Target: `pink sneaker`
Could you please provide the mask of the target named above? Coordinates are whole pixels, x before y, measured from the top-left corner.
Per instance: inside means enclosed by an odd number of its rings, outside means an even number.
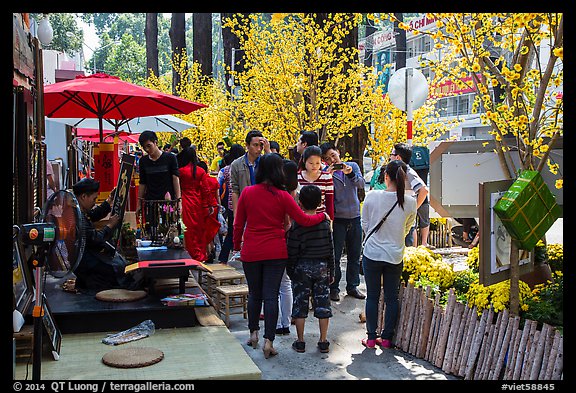
[[[362,345],[366,347],[367,348],[371,349],[375,348],[376,344],[376,340],[364,339],[362,339]]]
[[[378,339],[374,340],[376,345],[378,345],[382,348],[392,348],[392,344],[390,340],[380,338],[376,338]]]

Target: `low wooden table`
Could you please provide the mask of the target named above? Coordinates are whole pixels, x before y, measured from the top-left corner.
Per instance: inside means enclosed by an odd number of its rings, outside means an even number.
[[[191,270],[203,269],[203,265],[198,261],[194,260],[185,249],[165,248],[150,247],[150,249],[141,247],[137,248],[138,262],[126,267],[126,271],[137,269],[141,269],[144,275],[145,279],[168,278],[179,278],[179,293],[185,293],[186,285]],[[153,284],[149,288],[153,291]]]

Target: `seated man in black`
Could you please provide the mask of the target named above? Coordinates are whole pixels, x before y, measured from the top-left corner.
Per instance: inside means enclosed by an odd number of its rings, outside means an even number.
[[[99,181],[89,178],[85,178],[73,185],[73,190],[82,211],[82,230],[86,240],[84,251],[80,262],[74,271],[76,278],[76,288],[88,292],[98,292],[103,290],[120,288],[132,290],[137,290],[141,280],[137,280],[131,275],[126,275],[124,271],[126,264],[125,259],[115,251],[114,247],[107,242],[111,239],[114,227],[119,224],[120,220],[119,216],[115,214],[110,217],[107,224],[100,230],[96,229],[93,223],[102,219],[110,213],[115,189],[110,194],[107,200],[95,207],[99,186]]]

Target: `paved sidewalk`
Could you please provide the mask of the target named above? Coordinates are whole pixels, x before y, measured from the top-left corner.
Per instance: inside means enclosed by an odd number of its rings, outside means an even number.
[[[290,328],[291,334],[286,336],[276,336],[274,347],[279,351],[278,355],[265,359],[262,351],[264,322],[261,320],[260,345],[258,349],[249,348],[245,343],[249,336],[247,321],[240,315],[232,316],[229,330],[240,342],[248,354],[261,371],[263,380],[459,380],[462,379],[448,374],[424,360],[394,349],[368,349],[361,345],[361,339],[366,338],[365,323],[360,322],[359,314],[364,311],[365,301],[345,296],[345,281],[340,281],[341,301],[332,303],[333,316],[330,321],[328,336],[330,343],[330,352],[325,354],[319,352],[316,346],[319,336],[318,321],[310,314],[306,321],[305,333],[306,353],[298,353],[290,347],[296,336],[296,330],[294,324]],[[231,265],[238,269],[242,269],[241,262],[231,261]],[[360,290],[365,294],[365,285],[363,276],[361,276]],[[342,271],[345,278],[345,256],[343,256]]]

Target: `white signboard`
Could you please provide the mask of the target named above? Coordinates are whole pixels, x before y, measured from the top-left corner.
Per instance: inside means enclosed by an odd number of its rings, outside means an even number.
[[[490,228],[491,274],[493,274],[510,268],[511,239],[510,235],[495,212],[493,208],[505,192],[499,192],[490,194],[491,226]],[[524,250],[520,250],[519,265],[530,263],[530,253]]]
[[[444,154],[442,157],[442,177],[449,180],[449,187],[442,187],[442,203],[445,205],[479,205],[478,184],[489,179],[501,180],[503,177],[494,176],[494,174],[501,174],[502,170],[496,152],[488,152],[451,154]]]

